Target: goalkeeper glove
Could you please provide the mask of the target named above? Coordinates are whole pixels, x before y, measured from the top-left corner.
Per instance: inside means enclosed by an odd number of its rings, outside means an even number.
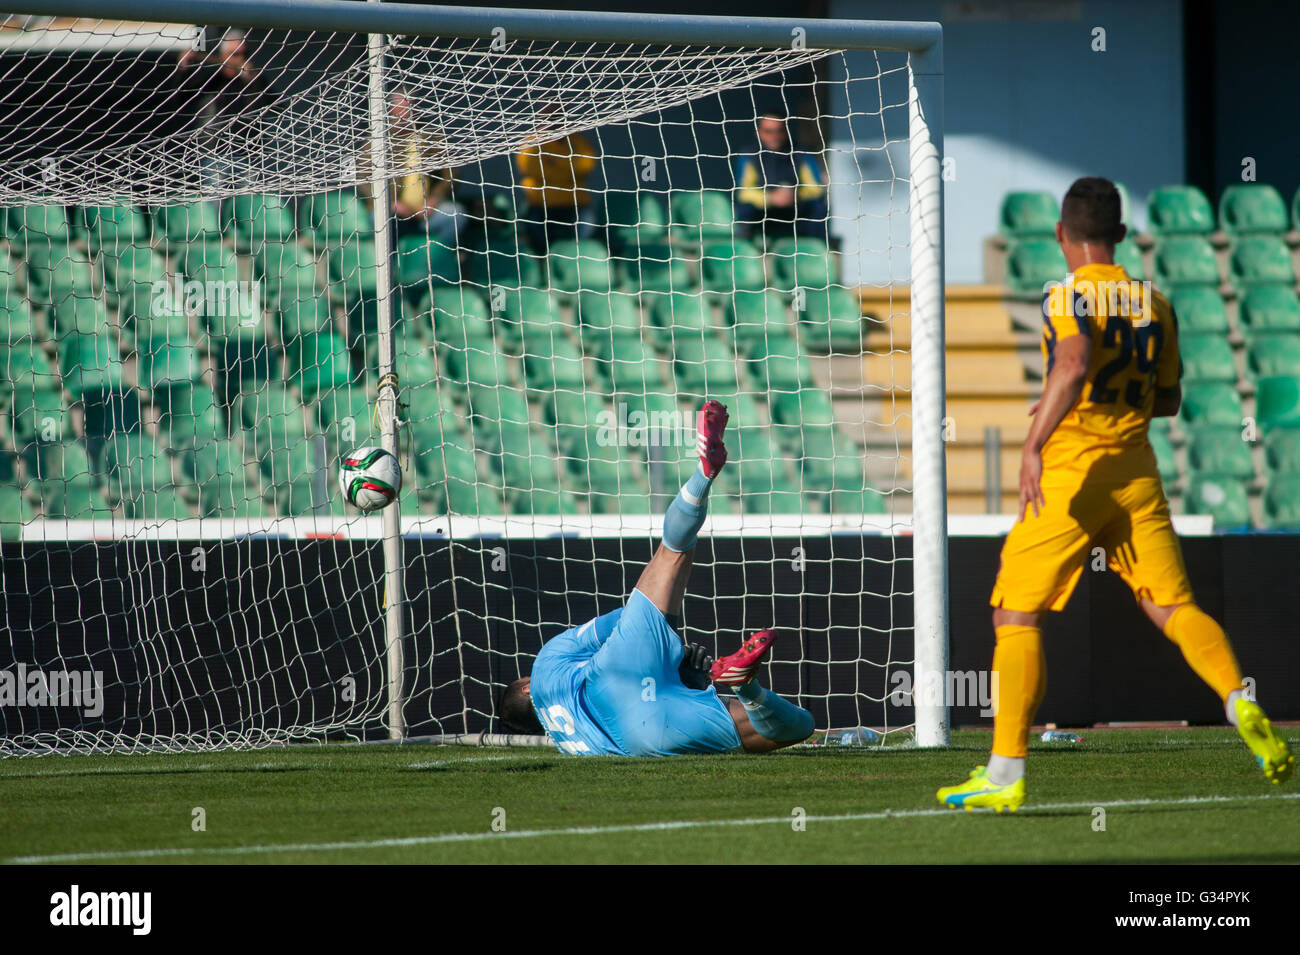
[[[706,689],[711,683],[710,671],[713,663],[713,658],[703,645],[686,643],[682,661],[679,667],[679,675],[683,684],[689,688],[697,690]]]

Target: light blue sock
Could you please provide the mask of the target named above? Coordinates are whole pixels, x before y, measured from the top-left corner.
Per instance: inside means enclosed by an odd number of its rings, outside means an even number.
[[[673,500],[665,514],[662,544],[669,550],[680,553],[687,551],[696,545],[698,533],[707,515],[707,501],[712,482],[706,477],[699,467]]]
[[[761,686],[755,678],[735,688],[736,695],[740,699],[753,726],[760,735],[775,742],[784,742],[806,739],[814,731],[814,721],[811,713]]]

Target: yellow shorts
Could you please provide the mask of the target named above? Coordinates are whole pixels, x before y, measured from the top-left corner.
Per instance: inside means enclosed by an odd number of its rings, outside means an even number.
[[[1012,529],[1004,543],[999,571],[990,601],[992,606],[1023,612],[1064,609],[1085,568],[1100,560],[1125,581],[1138,599],[1146,598],[1163,607],[1193,600],[1179,543],[1171,524],[1168,506],[1158,475],[1144,475],[1123,483],[1096,482],[1043,488],[1045,504],[1036,517],[1031,510]]]

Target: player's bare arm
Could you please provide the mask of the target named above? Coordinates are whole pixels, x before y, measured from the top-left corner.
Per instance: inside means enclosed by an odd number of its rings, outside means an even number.
[[[1020,474],[1020,499],[1018,520],[1022,520],[1031,506],[1036,517],[1043,502],[1041,483],[1042,468],[1041,451],[1055,429],[1079,400],[1086,377],[1090,358],[1091,341],[1087,335],[1075,335],[1060,341],[1055,350],[1052,370],[1048,375],[1042,398],[1033,408],[1034,419],[1024,446]]]
[[[1182,392],[1180,383],[1168,388],[1158,388],[1155,394],[1152,417],[1172,417],[1177,415],[1181,407]]]

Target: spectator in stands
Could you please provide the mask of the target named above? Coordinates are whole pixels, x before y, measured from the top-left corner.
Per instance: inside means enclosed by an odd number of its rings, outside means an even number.
[[[437,144],[415,121],[410,97],[404,89],[397,89],[390,97],[390,137],[393,161],[401,172],[393,178],[393,213],[396,224],[397,239],[405,235],[426,233],[442,244],[452,248],[458,245],[465,211],[453,198],[454,172],[449,168],[426,171],[420,168],[424,159]]]
[[[536,251],[544,252],[552,238],[561,232],[584,238],[594,230],[594,212],[591,193],[585,183],[598,164],[597,154],[590,141],[582,134],[576,133],[565,137],[529,146],[516,153],[515,162],[523,192],[527,230]]]
[[[758,148],[754,154],[742,154],[737,162],[736,179],[738,186],[736,217],[749,237],[766,239],[792,234],[807,235],[827,240],[827,176],[821,159],[813,153],[796,149],[790,139],[785,115],[777,111],[769,111],[760,116],[757,123]]]
[[[274,96],[265,77],[252,58],[244,31],[228,28],[218,44],[186,48],[177,59],[179,81],[176,89],[168,93],[166,110],[175,118],[169,133],[197,133],[205,141],[203,179],[204,186],[227,187],[239,164],[239,145],[245,135],[242,131],[260,121],[259,112],[272,104]]]

